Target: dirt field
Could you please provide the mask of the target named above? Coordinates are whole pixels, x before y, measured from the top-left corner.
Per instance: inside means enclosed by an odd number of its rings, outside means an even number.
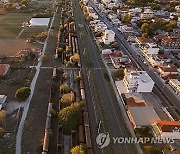
[[[48,102],[49,102],[50,90],[51,82],[52,70],[50,69],[43,70],[42,69],[38,78],[35,90],[30,106],[25,124],[24,129],[22,140],[22,153],[24,154],[29,152],[30,154],[41,153],[42,151],[42,146],[44,135],[45,122],[46,118]]]
[[[32,15],[28,13],[9,13],[5,15],[4,19],[2,15],[1,19],[2,18],[1,22],[0,23],[0,39],[15,39],[18,34],[19,34],[22,29],[21,27],[23,23],[23,22],[27,22],[30,18]]]
[[[34,44],[26,43],[24,39],[20,39],[16,40],[0,40],[0,56],[4,55],[9,56],[14,56],[18,55],[18,54],[21,49],[28,48],[41,48],[42,46],[42,45],[35,43],[37,44]]]

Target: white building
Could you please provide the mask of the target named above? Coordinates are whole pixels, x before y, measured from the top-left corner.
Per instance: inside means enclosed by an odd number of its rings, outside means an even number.
[[[133,71],[127,72],[125,69],[125,76],[123,80],[124,83],[128,92],[152,92],[152,90],[154,86],[154,82],[146,72],[147,71]]]
[[[143,13],[142,12],[140,17],[142,18],[140,19],[152,19],[154,16],[154,12],[150,9],[145,9]]]
[[[144,48],[143,50],[146,54],[151,55],[157,55],[159,53],[159,49],[157,45],[158,44],[152,43],[148,43]]]
[[[104,35],[102,39],[105,45],[106,44],[107,45],[115,41],[115,33],[111,30],[105,30],[105,31]]]
[[[50,20],[50,18],[32,18],[29,22],[28,28],[29,27],[43,27],[48,28]]]
[[[180,29],[180,17],[178,17],[177,25]]]
[[[176,79],[170,79],[169,81],[169,85],[174,89],[177,94],[180,94],[180,81]]]
[[[7,98],[8,97],[4,95],[0,95],[0,110],[1,110],[5,103]]]
[[[152,129],[155,136],[155,137],[168,138],[180,139],[180,121],[161,121],[159,120],[153,124],[152,125]]]

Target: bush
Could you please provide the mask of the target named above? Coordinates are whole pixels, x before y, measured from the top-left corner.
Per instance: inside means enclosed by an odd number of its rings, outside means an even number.
[[[71,153],[74,154],[85,154],[85,149],[82,145],[78,145],[76,146],[71,149]]]
[[[116,70],[112,75],[112,76],[115,80],[117,78],[121,80],[124,78],[124,69],[120,68]]]
[[[47,56],[45,55],[43,56],[42,57],[42,62],[48,61],[47,60]]]
[[[72,90],[67,83],[65,83],[60,86],[60,91],[66,93],[70,93]]]
[[[18,89],[15,94],[15,96],[19,101],[23,101],[27,100],[27,99],[29,96],[31,92],[30,88],[28,87],[23,87],[19,89]]]
[[[64,94],[61,99],[60,102],[65,104],[69,104],[67,105],[71,104],[74,98],[74,97],[73,93],[66,93],[68,94]]]

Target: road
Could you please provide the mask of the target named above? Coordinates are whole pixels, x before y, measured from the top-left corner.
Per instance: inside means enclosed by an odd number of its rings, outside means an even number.
[[[90,31],[84,18],[81,10],[77,0],[73,1],[74,7],[75,22],[77,30],[77,34],[79,46],[81,57],[81,61],[83,69],[82,69],[85,86],[86,96],[88,104],[88,108],[90,120],[91,133],[94,152],[95,154],[106,153],[128,154],[137,153],[134,145],[126,144],[111,144],[112,149],[99,149],[95,141],[97,134],[97,122],[103,121],[101,127],[100,132],[108,131],[112,137],[116,137],[129,136],[121,113],[119,113],[119,109],[115,105],[111,92],[104,77],[104,69],[101,63],[97,48],[95,47],[95,43],[90,33]],[[88,67],[87,63],[90,59],[92,61]],[[103,107],[104,114],[100,113]],[[107,122],[108,128],[105,124],[105,120]],[[133,150],[129,147],[133,145]],[[101,95],[97,96],[96,92]],[[87,58],[85,55],[88,55],[88,60]]]
[[[171,102],[176,108],[178,111],[180,108],[180,97],[176,95],[176,93],[168,86],[164,83],[164,82],[158,75],[152,67],[148,65],[148,66],[143,63],[142,61],[138,60],[138,57],[132,48],[125,39],[122,33],[115,27],[111,24],[111,23],[106,17],[96,6],[92,1],[89,1],[90,7],[91,5],[99,16],[100,20],[104,22],[107,26],[109,30],[110,29],[115,32],[116,36],[117,39],[122,48],[122,51],[128,55],[134,64],[136,62],[138,66],[136,67],[140,68],[140,67],[148,73],[155,83],[159,89],[161,89],[162,94],[164,94]]]
[[[24,125],[26,119],[30,104],[32,97],[34,93],[36,82],[38,78],[41,68],[42,60],[42,56],[44,56],[46,49],[50,32],[52,26],[53,20],[54,22],[55,12],[54,15],[51,21],[51,23],[50,27],[48,31],[47,37],[45,41],[41,56],[41,58],[36,67],[36,72],[34,77],[32,81],[30,86],[31,92],[30,96],[29,97],[24,103],[23,112],[22,116],[18,129],[16,137],[16,154],[21,154],[21,143],[23,131]]]

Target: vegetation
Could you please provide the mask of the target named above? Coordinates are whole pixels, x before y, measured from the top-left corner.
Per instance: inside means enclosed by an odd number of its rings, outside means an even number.
[[[65,83],[60,86],[60,91],[64,93],[70,93],[72,91],[72,87],[71,89],[67,83]]]
[[[70,134],[72,130],[74,130],[80,122],[82,118],[82,110],[80,105],[76,103],[77,104],[72,104],[72,105],[62,109],[59,113],[59,117],[60,123],[61,123],[65,134]]]
[[[74,154],[85,154],[85,150],[83,146],[82,145],[78,145],[76,146],[71,149],[71,153]]]
[[[74,63],[78,63],[80,59],[80,57],[78,53],[76,53],[70,57],[70,61]]]
[[[122,16],[122,22],[127,23],[129,23],[130,22],[132,17],[131,14],[127,13],[123,15]]]
[[[145,154],[163,154],[161,150],[158,149],[153,147],[154,146],[147,145],[145,147],[144,145]]]
[[[70,105],[72,103],[74,96],[72,92],[68,93],[67,93],[62,96],[60,101],[62,101],[60,102],[66,104]]]
[[[112,77],[115,79],[119,78],[117,79],[122,80],[123,79],[125,74],[124,73],[124,69],[122,68],[118,68],[114,73],[113,71]]]
[[[19,89],[18,89],[15,94],[15,97],[20,101],[25,101],[29,96],[31,92],[30,88],[28,87],[23,87]]]

